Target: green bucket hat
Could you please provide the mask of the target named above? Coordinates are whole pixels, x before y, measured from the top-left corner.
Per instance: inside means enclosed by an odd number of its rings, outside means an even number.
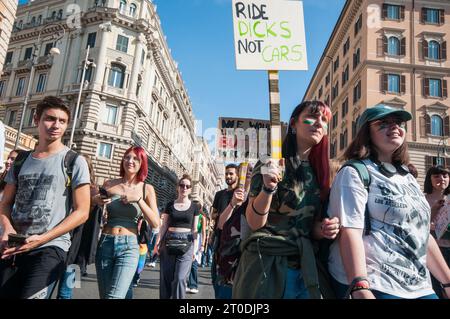
[[[408,112],[404,110],[398,109],[382,104],[377,105],[366,109],[361,115],[358,121],[357,126],[357,131],[359,131],[363,125],[369,122],[381,119],[391,115],[397,116],[406,122],[412,119],[412,115]]]

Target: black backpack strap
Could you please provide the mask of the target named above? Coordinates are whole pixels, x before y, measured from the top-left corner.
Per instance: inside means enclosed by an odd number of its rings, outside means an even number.
[[[343,164],[341,168],[348,166],[352,167],[357,171],[360,178],[367,192],[369,193],[369,189],[371,181],[371,177],[369,172],[365,163],[361,160],[352,159]],[[366,202],[365,213],[365,236],[369,235],[371,231],[370,214],[369,215],[368,201]]]
[[[68,178],[66,182],[66,187],[68,188],[71,186],[73,170],[76,160],[79,154],[76,152],[70,149],[66,154],[64,160],[64,167],[67,174]]]
[[[14,177],[17,183],[18,183],[18,177],[21,169],[25,161],[28,157],[33,151],[32,150],[30,151],[19,151],[19,152],[13,164],[13,171]]]

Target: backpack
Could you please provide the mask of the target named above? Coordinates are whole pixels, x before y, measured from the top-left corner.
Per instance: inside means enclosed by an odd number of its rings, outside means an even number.
[[[367,168],[365,163],[361,160],[352,159],[344,163],[340,169],[345,168],[343,167],[349,166],[353,168],[357,171],[360,178],[367,192],[369,192],[369,188],[371,181],[370,173],[369,172]],[[364,218],[365,222],[365,229],[364,233],[366,236],[370,234],[371,230],[370,218],[368,206],[368,202],[366,202],[365,214]]]
[[[325,299],[336,299],[336,294],[331,284],[331,274],[329,273],[328,266],[329,251],[333,240],[324,238],[318,241],[316,248],[317,249],[316,256],[316,262],[319,274],[319,283],[321,287],[321,293]],[[371,178],[368,170],[365,164],[362,160],[349,160],[342,165],[341,169],[347,166],[353,167],[357,171],[360,178],[363,183],[365,189],[369,192],[369,187],[371,182]],[[365,235],[369,235],[371,230],[370,219],[368,207],[368,203],[366,203],[365,216]],[[329,201],[325,201],[321,210],[321,218],[326,218],[328,217],[327,213]]]
[[[69,208],[72,209],[73,200],[72,195],[71,186],[73,170],[75,162],[79,154],[73,150],[69,149],[65,156],[64,161],[64,168],[67,178],[65,186],[68,191],[67,193],[68,195]],[[70,231],[71,241],[71,245],[67,254],[66,261],[67,265],[74,263],[80,246],[82,236],[83,224]],[[13,164],[14,171],[13,171],[15,179],[18,181],[18,177],[21,169],[24,163],[28,157],[33,151],[21,151],[17,156]]]

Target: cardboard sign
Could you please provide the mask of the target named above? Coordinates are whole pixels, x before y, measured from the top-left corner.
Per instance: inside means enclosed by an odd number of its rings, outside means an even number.
[[[236,66],[238,70],[307,70],[307,58],[303,11],[303,3],[299,1],[275,0],[232,0],[233,14],[235,48]]]

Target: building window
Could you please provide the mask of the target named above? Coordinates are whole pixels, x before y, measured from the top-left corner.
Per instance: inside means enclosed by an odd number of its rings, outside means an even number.
[[[96,43],[96,34],[98,33],[94,32],[88,34],[88,38],[86,48],[91,47],[89,48],[94,48]]]
[[[15,125],[17,112],[18,111],[12,110],[8,112],[7,122],[6,120],[6,122],[8,126],[13,127]]]
[[[17,111],[9,111],[8,114],[8,120],[7,118],[6,122],[8,125],[9,126],[13,127],[16,123]]]
[[[441,80],[437,79],[429,79],[429,96],[434,97],[440,97],[442,96],[441,91]]]
[[[357,123],[358,123],[360,116],[358,116],[355,121],[352,122],[352,138],[353,140],[356,136]]]
[[[361,97],[361,81],[359,81],[357,85],[354,87],[353,92],[353,103],[356,103]]]
[[[6,81],[5,80],[1,80],[3,81],[0,81],[0,97],[3,96],[3,93],[5,89],[6,85]]]
[[[114,87],[119,88],[123,88],[124,84],[125,72],[125,68],[119,65],[112,65],[108,82],[108,85]]]
[[[133,17],[135,17],[137,9],[137,6],[135,4],[131,4],[130,6],[129,13],[130,11],[130,16]]]
[[[359,65],[360,61],[360,48],[358,48],[354,54],[353,57],[353,70],[355,70],[355,68]]]
[[[337,112],[333,115],[332,122],[332,129],[335,129],[337,127],[338,123],[338,112]]]
[[[431,134],[437,136],[443,136],[443,120],[440,116],[436,115],[432,115],[431,118]]]
[[[22,96],[24,92],[25,82],[25,77],[23,77],[18,79],[18,83],[16,91],[16,96]]]
[[[111,159],[112,155],[112,144],[100,142],[99,145],[98,152],[98,156],[104,158]]]
[[[361,14],[358,19],[356,23],[355,22],[354,31],[354,36],[356,36],[358,34],[362,27],[362,14]]]
[[[323,92],[323,86],[321,86],[318,92],[318,94],[319,100],[322,96]]]
[[[400,56],[400,40],[396,37],[392,36],[388,38],[388,48],[387,53],[390,55]]]
[[[129,39],[128,38],[121,35],[118,35],[116,47],[116,50],[121,51],[127,53],[128,47],[128,43]]]
[[[441,21],[441,16],[445,16],[444,10],[433,9],[429,8],[422,8],[422,19],[424,23],[433,24],[443,24],[444,22],[445,21]]]
[[[119,9],[120,13],[125,14],[126,12],[127,2],[125,0],[121,0],[120,2]]]
[[[396,93],[400,93],[400,76],[395,74],[388,74],[388,78],[387,76],[388,82],[388,88],[387,86],[388,92]]]
[[[46,82],[47,76],[47,74],[39,74],[38,79],[36,90],[36,93],[40,93],[44,91],[45,89]]]
[[[50,54],[50,50],[53,48],[54,44],[51,42],[52,43],[47,43],[45,47],[44,54],[44,56],[46,56]]]
[[[438,60],[439,58],[440,46],[438,42],[436,41],[430,41],[428,44],[428,57],[429,59]]]
[[[347,146],[348,138],[347,129],[345,129],[345,130],[340,136],[340,150],[342,150]]]
[[[336,72],[339,67],[339,56],[334,62],[333,71]]]
[[[342,86],[343,86],[348,82],[349,78],[349,66],[347,65],[343,73],[342,74]]]
[[[29,127],[33,127],[34,125],[34,116],[36,112],[36,108],[31,108],[27,113],[26,126]]]
[[[118,108],[117,106],[107,104],[106,106],[106,110],[105,114],[104,123],[111,125],[116,125],[117,122]]]
[[[5,59],[5,64],[8,64],[12,62],[13,55],[13,51],[9,51],[11,52],[7,52]]]
[[[93,67],[91,63],[87,68],[85,74],[85,81],[90,82],[91,82],[93,71]],[[90,62],[93,62],[93,59],[89,59]],[[80,80],[81,82],[81,77]]]
[[[37,21],[37,25],[41,25],[42,23],[42,15],[39,15]]]
[[[348,100],[348,98],[346,98],[344,102],[342,104],[342,116],[343,120],[344,118],[348,112],[349,105]]]
[[[396,5],[386,4],[384,4],[383,7],[383,18],[391,20],[400,20],[401,18],[401,7]]]
[[[332,98],[333,100],[337,98],[339,94],[339,82],[337,82],[335,86],[332,89]]]
[[[446,60],[447,58],[447,48],[446,41],[442,41],[441,43],[435,40],[428,41],[424,39],[423,41],[422,39],[422,49],[423,57],[424,59],[439,60]]]
[[[63,11],[61,8],[58,12],[57,19],[60,20],[61,20],[63,15]]]
[[[36,24],[36,17],[32,17],[31,22],[30,21],[31,26],[35,26]]]
[[[30,47],[25,49],[24,60],[28,60],[31,59],[33,49],[34,48]]]
[[[330,73],[328,73],[325,79],[325,85],[328,85],[330,82]]]
[[[349,50],[350,46],[350,38],[348,38],[343,47],[343,56],[345,56]]]

